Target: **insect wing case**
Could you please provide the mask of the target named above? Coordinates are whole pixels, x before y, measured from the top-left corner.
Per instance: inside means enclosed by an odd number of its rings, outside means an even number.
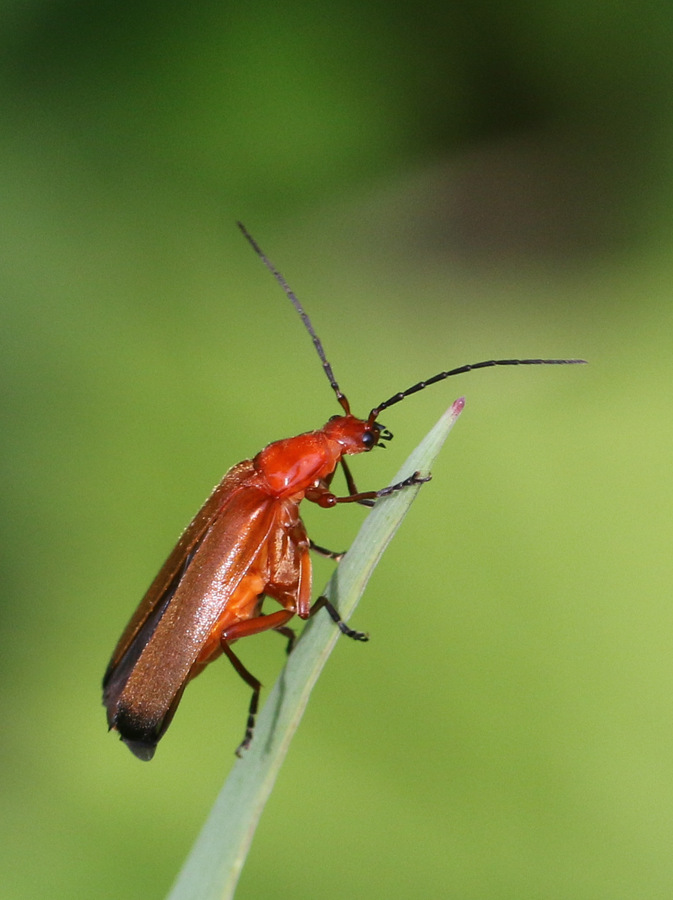
[[[252,564],[259,549],[266,541],[275,519],[274,500],[257,486],[252,461],[245,461],[231,469],[208,499],[185,532],[150,587],[117,645],[103,682],[109,727],[115,727],[133,752],[145,760],[151,758],[158,741],[168,726],[189,676],[190,670],[229,599]]]

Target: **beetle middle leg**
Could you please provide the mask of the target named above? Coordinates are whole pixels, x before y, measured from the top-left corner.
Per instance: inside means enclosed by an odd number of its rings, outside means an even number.
[[[324,596],[320,596],[315,602],[311,608],[309,615],[311,617],[322,608],[325,608],[328,613],[343,634],[352,639],[365,642],[369,640],[369,634],[352,629],[344,622],[335,606]]]

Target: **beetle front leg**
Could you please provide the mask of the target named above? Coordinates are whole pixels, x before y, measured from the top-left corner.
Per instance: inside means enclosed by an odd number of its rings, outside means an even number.
[[[346,551],[337,552],[331,551],[316,544],[310,539],[309,544],[310,549],[319,555],[338,562],[342,559]]]
[[[423,476],[417,471],[406,479],[402,481],[382,489],[377,492],[377,498],[383,497],[403,489],[416,485],[421,485],[428,482],[432,479],[432,475]]]
[[[362,492],[342,497],[338,497],[322,486],[318,484],[308,489],[305,494],[306,499],[324,508],[330,508],[340,503],[350,503],[354,502],[369,506],[374,504],[376,500],[408,487],[423,484],[431,480],[431,475],[422,476],[419,471],[402,481],[377,491]]]

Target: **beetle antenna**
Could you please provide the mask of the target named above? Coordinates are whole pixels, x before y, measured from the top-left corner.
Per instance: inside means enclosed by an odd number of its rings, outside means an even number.
[[[422,390],[431,385],[452,376],[462,374],[473,370],[498,366],[537,365],[552,365],[585,364],[587,360],[577,359],[510,359],[508,360],[491,360],[462,366],[448,371],[442,372],[403,391],[396,394],[377,406],[370,412],[369,421],[373,422],[382,411],[399,402],[408,396]]]
[[[350,408],[348,400],[341,390],[334,376],[331,366],[326,357],[322,343],[316,333],[308,316],[300,302],[283,276],[262,250],[255,240],[240,221],[237,224],[242,233],[266,267],[272,274],[292,303],[301,318],[304,325],[311,337],[315,348],[321,361],[323,369],[339,402],[346,414],[350,414]]]

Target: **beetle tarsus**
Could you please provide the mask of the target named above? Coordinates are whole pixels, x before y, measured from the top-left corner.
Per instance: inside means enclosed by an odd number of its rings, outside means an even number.
[[[238,758],[242,758],[243,752],[248,750],[253,737],[256,715],[250,712],[247,721],[245,735],[243,740],[236,749],[235,754]]]
[[[228,658],[239,675],[252,689],[252,695],[249,708],[244,739],[234,752],[240,758],[243,752],[247,750],[252,740],[262,684],[248,671],[231,649],[229,644],[226,640],[221,642],[222,651]],[[274,629],[287,636],[286,632],[291,630],[283,627]]]
[[[384,488],[377,492],[379,498],[384,497],[396,492],[412,486],[421,485],[430,481],[432,477],[430,473],[426,476],[422,476],[420,472],[416,471],[415,473],[402,481]]]
[[[352,629],[341,620],[336,623],[343,634],[348,637],[354,640],[364,642],[368,642],[370,638],[368,633],[362,632]]]
[[[311,610],[311,616],[320,609],[324,607],[332,619],[339,628],[342,633],[351,639],[364,642],[369,641],[369,634],[352,629],[342,620],[339,613],[332,603],[324,596],[320,596],[315,602]]]

